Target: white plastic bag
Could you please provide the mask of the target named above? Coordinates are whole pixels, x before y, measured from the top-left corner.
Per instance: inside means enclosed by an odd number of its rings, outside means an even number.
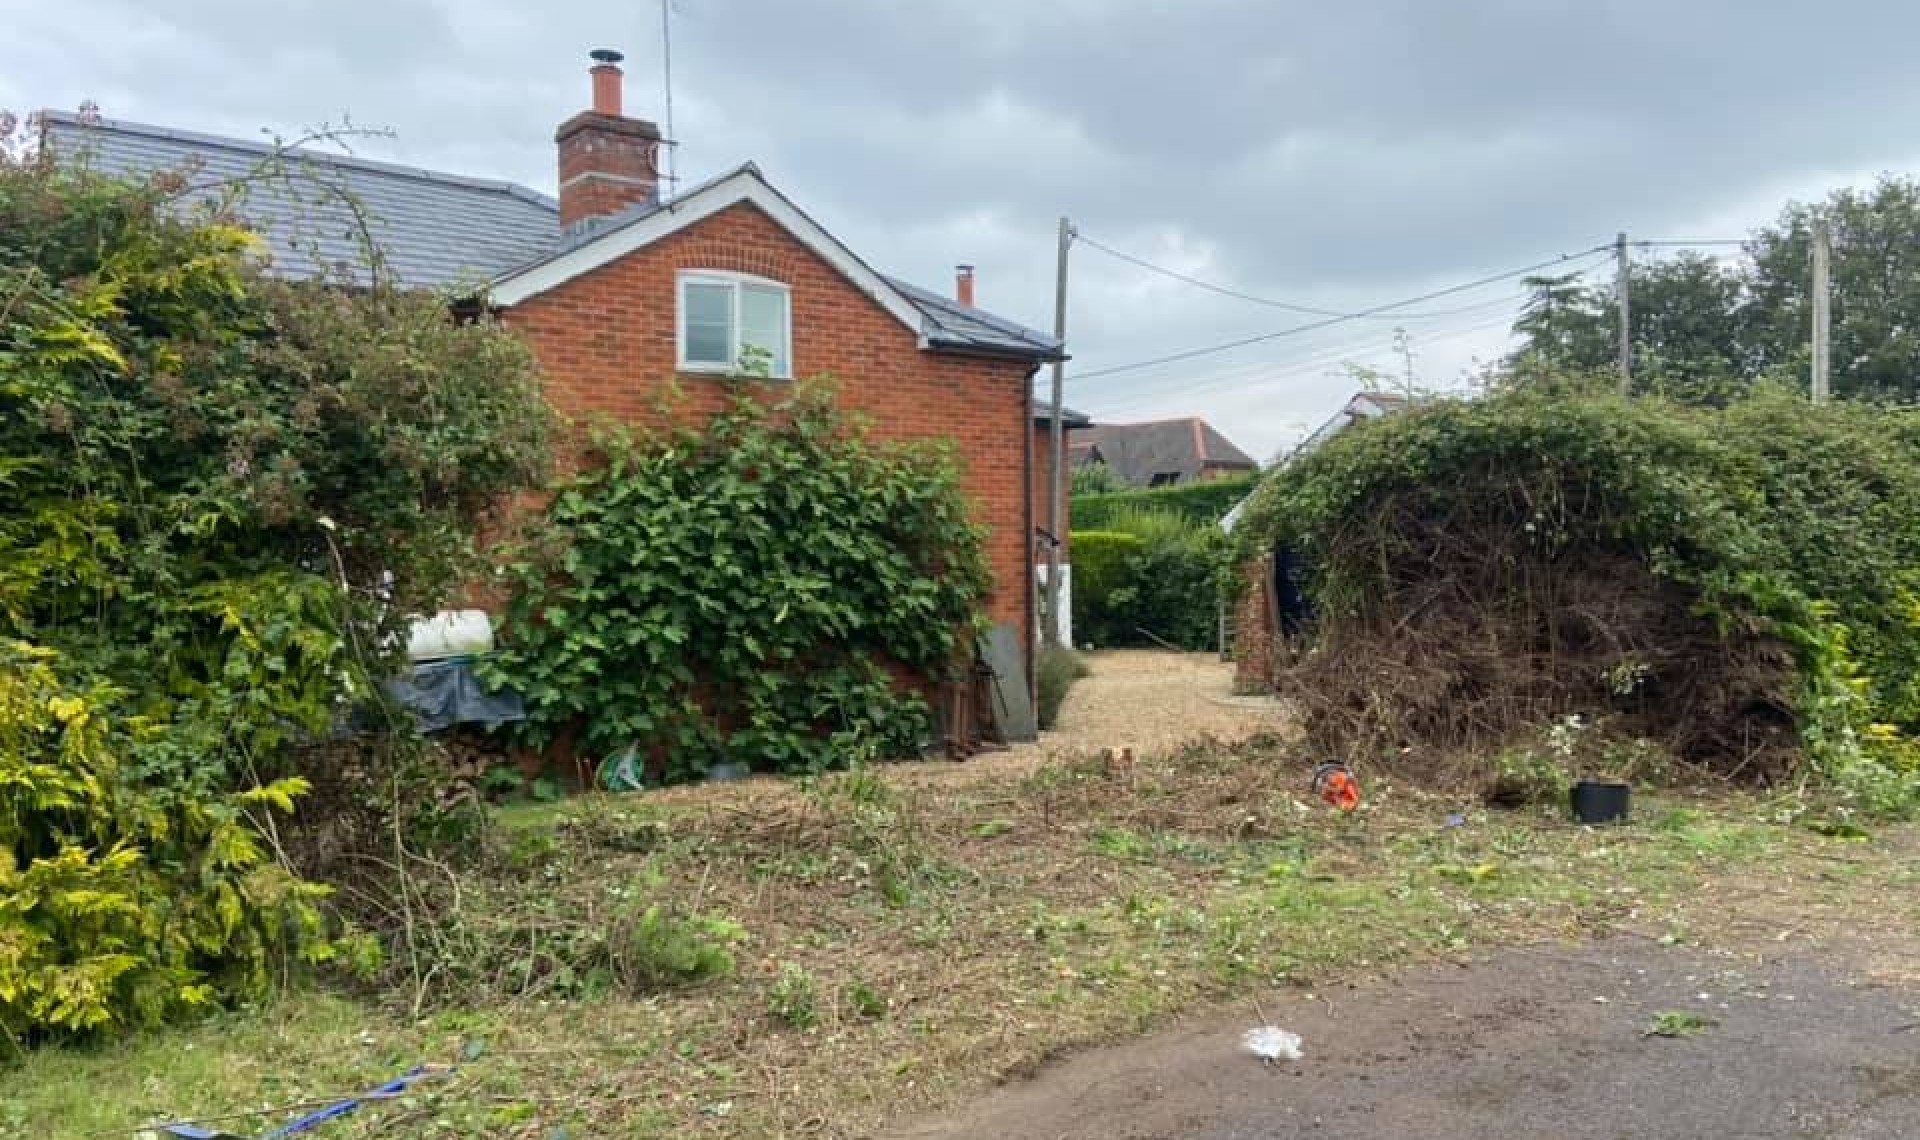
[[[1247,1030],[1243,1037],[1243,1045],[1252,1054],[1264,1062],[1271,1064],[1282,1061],[1295,1061],[1303,1059],[1302,1038],[1298,1035],[1275,1026],[1262,1026]]]

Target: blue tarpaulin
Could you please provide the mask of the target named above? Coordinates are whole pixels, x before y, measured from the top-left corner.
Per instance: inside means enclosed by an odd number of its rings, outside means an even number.
[[[471,658],[449,658],[445,660],[415,664],[411,676],[386,680],[385,689],[396,701],[413,712],[424,732],[435,732],[459,724],[475,724],[487,727],[525,720],[524,705],[518,693],[486,691],[474,673]]]

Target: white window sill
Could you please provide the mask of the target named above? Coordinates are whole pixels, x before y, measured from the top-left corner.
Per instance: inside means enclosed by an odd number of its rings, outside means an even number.
[[[756,374],[743,372],[733,367],[709,363],[681,362],[677,365],[677,372],[757,380],[791,381],[794,377],[790,374]]]

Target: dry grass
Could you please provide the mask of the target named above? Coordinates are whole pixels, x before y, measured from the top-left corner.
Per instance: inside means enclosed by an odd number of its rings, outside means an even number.
[[[423,939],[407,984],[376,1001],[305,991],[198,1026],[94,1050],[40,1050],[0,1073],[0,1138],[79,1137],[188,1116],[220,1116],[365,1088],[422,1061],[457,1065],[452,1078],[325,1128],[327,1137],[749,1137],[862,1137],[1035,1069],[1052,1057],[1147,1029],[1186,1012],[1284,987],[1333,983],[1410,959],[1459,956],[1480,945],[1572,938],[1594,929],[1676,939],[1820,939],[1871,926],[1892,969],[1920,915],[1912,869],[1920,831],[1889,832],[1870,843],[1837,842],[1772,821],[1777,806],[1750,799],[1640,806],[1640,823],[1599,833],[1570,827],[1551,814],[1483,813],[1450,796],[1374,784],[1361,812],[1342,818],[1305,796],[1308,761],[1275,740],[1249,740],[1275,713],[1224,706],[1225,668],[1171,654],[1100,654],[1047,745],[974,762],[855,773],[800,784],[754,781],[505,811],[485,859],[458,875],[422,880],[446,936]],[[581,945],[560,937],[607,932],[649,902],[738,925],[731,972],[673,989],[635,987],[645,970],[619,969],[595,982],[530,969]],[[1197,731],[1239,742],[1155,750],[1173,734]],[[227,1120],[235,1132],[262,1131],[288,1112]],[[1098,750],[1132,746],[1132,765],[1101,760]]]
[[[459,1064],[453,1079],[328,1128],[328,1136],[637,1136],[858,1137],[1033,1069],[1056,1055],[1151,1027],[1178,1013],[1278,986],[1323,985],[1407,959],[1457,955],[1487,943],[1557,939],[1597,929],[1685,939],[1742,935],[1735,921],[1783,924],[1782,901],[1862,899],[1911,877],[1911,832],[1867,844],[1838,842],[1761,820],[1771,808],[1752,800],[1642,807],[1643,824],[1601,832],[1571,828],[1551,816],[1471,813],[1463,827],[1444,826],[1453,800],[1377,785],[1361,813],[1343,818],[1303,799],[1304,762],[1271,745],[1198,748],[1118,767],[1093,758],[1053,761],[1022,774],[900,787],[863,772],[800,785],[713,786],[646,798],[595,798],[509,813],[489,865],[462,876],[461,907],[499,919],[558,911],[588,925],[633,891],[737,922],[747,931],[731,976],[661,993],[560,997],[557,990],[436,1004],[414,1019],[406,992],[374,1005],[309,994],[192,1029],[97,1051],[42,1051],[0,1077],[0,1135],[46,1137],[135,1128],[161,1115],[222,1114],[372,1084],[420,1060]],[[1845,908],[1793,918],[1809,932],[1845,921]],[[523,952],[509,935],[489,951],[506,968]],[[1891,923],[1916,918],[1910,902],[1879,906]]]

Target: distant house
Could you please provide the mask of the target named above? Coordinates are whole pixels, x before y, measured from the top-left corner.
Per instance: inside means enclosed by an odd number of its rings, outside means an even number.
[[[1079,428],[1071,432],[1069,462],[1076,468],[1102,463],[1128,486],[1142,488],[1184,484],[1257,471],[1257,462],[1199,417],[1130,424],[1110,424]]]
[[[721,409],[742,356],[757,354],[770,384],[831,372],[843,406],[866,417],[881,440],[952,440],[995,580],[983,606],[993,644],[1009,647],[1003,682],[1030,671],[1035,622],[1035,531],[1045,524],[1046,413],[1032,395],[1032,379],[1044,363],[1065,358],[1060,341],[974,306],[972,272],[964,267],[952,297],[879,273],[747,163],[669,197],[660,193],[663,138],[654,123],[624,114],[618,52],[595,52],[591,106],[561,123],[556,133],[557,196],[510,184],[306,149],[282,154],[263,144],[159,127],[45,112],[42,141],[55,158],[126,176],[184,170],[192,187],[245,181],[254,189],[238,208],[272,250],[272,273],[364,283],[370,254],[400,284],[488,306],[527,340],[539,360],[550,404],[580,422],[602,414],[645,425],[661,422],[660,396],[674,385],[685,395],[674,415],[692,423]],[[284,167],[285,178],[260,178],[267,163]]]
[[[1270,466],[1276,468],[1312,452],[1343,431],[1360,421],[1381,417],[1403,409],[1409,405],[1409,399],[1404,395],[1379,391],[1361,391],[1352,396],[1342,408],[1297,444],[1275,456]],[[1230,533],[1237,524],[1247,504],[1248,499],[1242,499],[1221,518],[1219,526]]]
[[[1409,398],[1401,394],[1379,391],[1362,391],[1357,393],[1336,413],[1282,457],[1276,459],[1276,464],[1308,454],[1350,426],[1365,419],[1378,418],[1404,409],[1409,403]]]

